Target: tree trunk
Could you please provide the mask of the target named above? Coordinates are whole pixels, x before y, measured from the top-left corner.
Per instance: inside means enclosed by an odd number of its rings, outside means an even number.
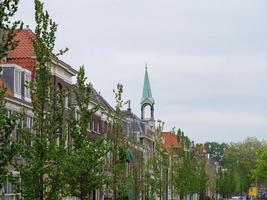
[[[83,185],[83,179],[84,178],[80,177],[80,200],[84,200],[84,196]]]
[[[41,171],[39,178],[39,184],[40,182],[39,189],[40,189],[39,191],[40,195],[39,193],[40,199],[41,200],[45,199],[44,198],[43,193],[43,174]]]

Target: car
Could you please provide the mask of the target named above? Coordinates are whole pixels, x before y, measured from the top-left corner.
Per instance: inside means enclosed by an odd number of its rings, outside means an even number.
[[[234,196],[230,199],[233,200],[239,200],[243,198],[240,196]]]

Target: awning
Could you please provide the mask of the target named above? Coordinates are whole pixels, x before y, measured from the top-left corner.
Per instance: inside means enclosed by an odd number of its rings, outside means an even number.
[[[131,150],[131,149],[128,148],[127,151],[128,161],[131,162],[135,160],[136,158],[134,154]]]

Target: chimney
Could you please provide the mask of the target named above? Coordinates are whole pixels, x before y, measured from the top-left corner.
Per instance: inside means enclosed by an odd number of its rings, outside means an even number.
[[[128,103],[127,114],[127,115],[131,115],[131,109],[130,100],[129,100],[124,103]]]

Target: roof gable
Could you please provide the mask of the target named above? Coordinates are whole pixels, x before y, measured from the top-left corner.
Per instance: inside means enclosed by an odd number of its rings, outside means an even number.
[[[181,147],[181,143],[180,140],[178,140],[177,136],[174,134],[170,132],[162,132],[163,143],[162,145],[164,149],[168,151],[173,148],[179,148]]]
[[[35,36],[31,29],[23,29],[16,35],[15,40],[19,41],[19,43],[15,50],[10,50],[8,53],[8,59],[21,58],[31,58],[35,57],[33,43]]]
[[[148,75],[147,66],[146,68],[144,80],[143,91],[141,100],[141,104],[145,104],[146,103],[150,104],[154,104],[154,98],[152,97],[152,93],[150,85],[149,77]]]

